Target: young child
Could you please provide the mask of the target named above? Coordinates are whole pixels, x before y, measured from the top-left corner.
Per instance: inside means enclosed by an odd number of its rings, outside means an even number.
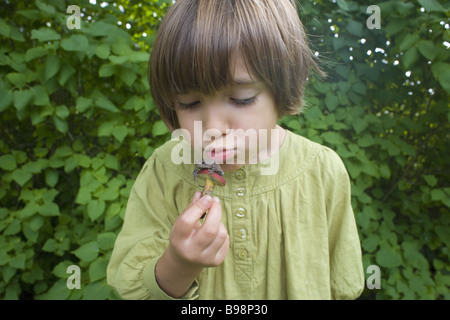
[[[334,151],[290,132],[276,125],[280,116],[299,113],[308,72],[312,68],[319,70],[314,62],[293,0],[178,0],[169,11],[161,26],[151,55],[149,73],[151,90],[162,117],[170,130],[182,129],[188,142],[200,139],[201,155],[220,163],[227,185],[214,188],[214,197],[200,195],[198,182],[193,179],[194,162],[174,162],[174,150],[180,142],[170,141],[158,148],[146,162],[131,191],[122,230],[117,239],[107,271],[108,282],[124,299],[355,299],[361,294],[364,284],[360,243],[352,209],[349,177],[341,160]],[[269,174],[261,173],[276,158],[277,168]],[[229,138],[237,129],[247,133]],[[245,163],[238,161],[239,154],[244,155]],[[257,141],[249,138],[251,132]],[[200,219],[206,211],[206,219]]]

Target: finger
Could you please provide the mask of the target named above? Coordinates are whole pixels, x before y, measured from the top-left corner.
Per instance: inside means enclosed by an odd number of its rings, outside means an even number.
[[[202,197],[193,203],[191,207],[188,206],[179,218],[180,218],[183,225],[193,228],[203,214],[208,210],[209,210],[213,202],[212,197],[208,195]]]
[[[212,242],[217,235],[219,228],[221,224],[222,210],[221,206],[220,201],[217,197],[213,197],[213,202],[209,210],[205,220],[200,230],[200,235],[204,237],[211,242]]]
[[[229,236],[223,224],[221,224],[216,236],[213,240],[207,247],[203,249],[203,255],[205,258],[205,264],[209,266],[216,266],[221,264],[228,250],[229,244]]]
[[[186,212],[186,209],[191,208],[195,203],[196,202],[201,198],[201,193],[202,192],[199,191],[195,192],[191,201],[185,209]]]
[[[228,233],[225,239],[225,240],[217,252],[216,256],[215,257],[214,266],[218,266],[218,265],[222,264],[222,263],[226,257],[227,254],[229,250],[230,240]]]

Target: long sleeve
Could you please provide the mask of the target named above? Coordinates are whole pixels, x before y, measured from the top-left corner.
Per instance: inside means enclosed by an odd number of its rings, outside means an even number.
[[[342,161],[334,151],[328,149],[326,151],[328,159],[333,160],[325,172],[324,177],[326,189],[327,214],[328,226],[328,236],[330,260],[330,279],[331,295],[332,299],[355,299],[359,297],[364,288],[364,275],[362,263],[362,256],[359,237],[353,211],[351,204],[351,188],[348,174]]]
[[[167,175],[172,173],[167,171],[155,152],[144,165],[131,191],[129,198],[122,229],[117,239],[107,270],[107,283],[115,289],[123,299],[173,299],[158,287],[154,272],[156,263],[169,244],[169,235],[173,224],[178,215],[178,208],[171,202],[164,199],[171,199],[172,190]],[[197,298],[195,293],[198,284],[194,283],[190,290],[181,299]]]

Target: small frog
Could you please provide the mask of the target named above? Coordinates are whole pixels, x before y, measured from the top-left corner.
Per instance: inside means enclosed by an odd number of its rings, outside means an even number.
[[[213,160],[209,161],[202,160],[202,163],[200,164],[196,164],[193,172],[194,180],[197,180],[197,174],[200,170],[207,169],[208,169],[210,174],[211,174],[214,172],[222,176],[224,175],[224,173],[219,164],[218,164],[214,161]]]

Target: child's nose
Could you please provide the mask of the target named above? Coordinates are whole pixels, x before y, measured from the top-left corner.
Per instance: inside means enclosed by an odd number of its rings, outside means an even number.
[[[217,137],[221,135],[225,135],[228,127],[228,123],[227,116],[223,111],[219,104],[214,106],[209,106],[205,108],[204,121],[203,126],[204,124],[205,134],[208,138]]]

